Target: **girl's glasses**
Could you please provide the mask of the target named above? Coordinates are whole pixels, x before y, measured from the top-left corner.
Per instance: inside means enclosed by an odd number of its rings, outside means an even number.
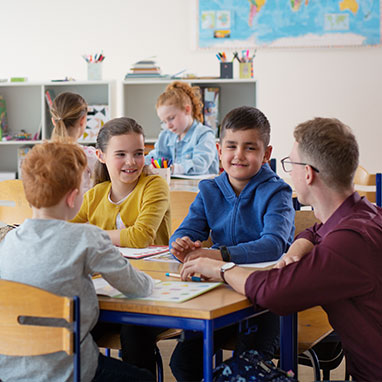
[[[294,164],[297,165],[307,165],[311,167],[315,172],[319,173],[319,170],[313,166],[307,163],[290,161],[290,157],[289,156],[282,159],[281,158],[281,162],[284,172],[288,173],[292,171],[293,167],[292,165]]]

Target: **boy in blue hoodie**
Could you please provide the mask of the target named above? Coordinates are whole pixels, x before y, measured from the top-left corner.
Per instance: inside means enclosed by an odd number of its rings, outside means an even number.
[[[183,262],[202,256],[239,264],[277,260],[288,248],[294,238],[294,211],[292,203],[292,192],[289,186],[272,171],[268,165],[272,150],[270,144],[270,124],[265,115],[258,109],[244,106],[235,109],[228,113],[223,120],[221,128],[221,136],[218,151],[224,171],[218,178],[200,181],[200,191],[191,206],[188,215],[170,239],[171,253],[179,260]],[[279,327],[278,317],[271,312],[254,318],[247,333],[238,335],[236,326],[216,332],[214,338],[215,348],[219,348],[231,335],[238,337],[236,351],[240,352],[253,348],[260,350],[271,359],[278,345]],[[198,337],[178,342],[170,363],[172,371],[178,381],[192,381],[201,380],[203,375],[202,348],[202,338]],[[202,248],[200,242],[207,240],[210,235],[214,246],[210,249]]]

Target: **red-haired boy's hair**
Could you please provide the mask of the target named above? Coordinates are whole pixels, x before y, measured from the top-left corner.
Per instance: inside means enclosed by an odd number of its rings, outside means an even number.
[[[87,158],[82,148],[76,144],[64,142],[45,142],[35,146],[27,155],[22,164],[22,178],[27,201],[34,207],[38,208],[47,207],[51,207],[58,204],[61,200],[69,191],[80,188],[82,174],[87,165]]]

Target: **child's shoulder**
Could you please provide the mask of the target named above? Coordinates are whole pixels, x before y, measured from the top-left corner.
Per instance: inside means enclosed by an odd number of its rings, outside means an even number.
[[[141,176],[137,185],[144,187],[150,186],[151,187],[157,187],[163,189],[167,189],[169,188],[167,182],[162,176],[155,174],[149,173],[148,171],[144,171]]]

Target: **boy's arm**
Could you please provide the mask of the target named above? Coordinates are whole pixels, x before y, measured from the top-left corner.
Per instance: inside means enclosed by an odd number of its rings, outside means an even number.
[[[263,228],[257,240],[250,241],[233,246],[228,246],[232,261],[236,263],[252,263],[278,260],[283,253],[287,250],[289,245],[293,241],[294,227],[294,209],[292,203],[291,188],[286,184],[281,188],[275,189],[273,195],[270,196],[263,216]]]
[[[169,189],[166,181],[162,178],[157,176],[147,183],[143,192],[141,208],[138,216],[133,225],[121,230],[110,231],[113,235],[113,232],[118,231],[119,235],[120,243],[113,242],[113,243],[124,247],[143,248],[153,244],[157,232],[169,207]]]
[[[216,161],[217,166],[216,173],[218,172],[218,168],[217,151],[215,139],[212,130],[204,133],[200,138],[195,146],[193,151],[193,155],[192,159],[186,159],[181,161],[181,164],[184,170],[184,173],[190,175],[195,174],[206,174],[212,163]]]
[[[90,275],[99,274],[114,287],[129,297],[145,297],[152,293],[154,283],[151,277],[143,272],[136,269],[132,266],[128,260],[121,255],[117,248],[113,246],[105,231],[97,230],[92,240],[89,240],[89,247],[87,251],[87,259],[86,266],[89,268],[85,271]]]

